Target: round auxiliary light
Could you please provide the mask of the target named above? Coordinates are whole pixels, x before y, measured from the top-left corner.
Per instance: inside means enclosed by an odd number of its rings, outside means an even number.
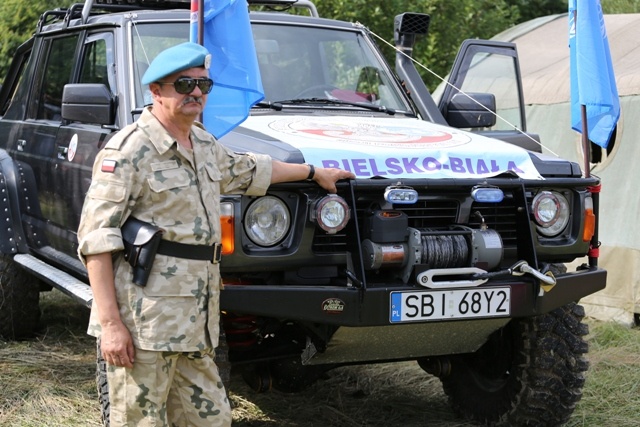
[[[570,215],[569,204],[565,196],[557,192],[547,191],[542,191],[534,197],[532,205],[532,210],[537,226],[538,231],[542,234],[549,237],[557,235],[564,230],[568,223]]]
[[[272,246],[280,242],[286,235],[290,227],[290,216],[288,208],[283,201],[276,197],[270,196],[265,196],[257,199],[249,206],[245,215],[244,224],[245,231],[250,240],[257,245],[264,247]]]
[[[346,201],[341,197],[334,194],[330,194],[318,201],[315,206],[314,212],[314,216],[320,228],[324,230],[329,234],[333,234],[344,229],[350,218],[350,210]]]

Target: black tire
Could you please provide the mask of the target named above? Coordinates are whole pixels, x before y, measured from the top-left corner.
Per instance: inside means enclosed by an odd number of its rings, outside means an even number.
[[[326,368],[319,366],[302,365],[301,357],[292,357],[294,358],[281,359],[271,362],[269,366],[272,379],[272,385],[274,389],[284,393],[299,393],[311,387],[325,372]]]
[[[582,306],[572,303],[546,314],[532,318],[514,320],[502,330],[494,333],[483,347],[475,353],[451,357],[451,370],[449,375],[441,378],[443,388],[456,412],[464,417],[486,425],[499,426],[560,426],[568,421],[582,395],[588,363],[585,357],[589,347],[583,338],[588,332],[588,326],[582,323],[584,310]]]
[[[229,347],[226,338],[226,334],[224,330],[222,322],[220,324],[220,334],[218,347],[215,348],[215,362],[218,369],[219,375],[224,385],[228,397],[229,395],[229,389],[231,381],[231,365],[229,357]]]
[[[103,359],[100,348],[100,341],[98,338],[97,343],[96,372],[96,382],[99,402],[101,413],[101,419],[103,427],[110,427],[110,409],[109,388],[107,380],[107,362]]]
[[[40,290],[40,281],[17,265],[9,255],[0,254],[0,336],[10,340],[31,337],[38,327],[40,319],[39,294]]]

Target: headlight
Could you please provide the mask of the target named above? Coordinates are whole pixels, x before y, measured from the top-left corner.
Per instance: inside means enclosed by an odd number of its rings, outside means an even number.
[[[277,198],[272,196],[265,196],[259,198],[251,204],[247,210],[244,221],[244,227],[247,235],[252,242],[260,246],[267,247],[275,245],[281,241],[286,235],[290,226],[290,216],[289,211],[284,202]]]
[[[560,193],[549,191],[542,191],[534,197],[532,205],[532,210],[537,226],[538,231],[542,234],[549,237],[557,235],[565,229],[570,217],[569,204],[566,198]]]
[[[316,203],[315,208],[312,212],[313,216],[320,228],[330,234],[334,234],[345,227],[350,218],[350,211],[347,203],[343,198],[334,194],[331,194],[324,197]]]

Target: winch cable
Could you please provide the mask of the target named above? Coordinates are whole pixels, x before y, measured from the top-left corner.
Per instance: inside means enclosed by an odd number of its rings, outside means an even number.
[[[422,263],[432,266],[432,268],[453,268],[465,266],[469,253],[469,249],[464,235],[424,235],[421,237],[422,249]]]
[[[497,277],[506,276],[521,276],[526,274],[530,274],[539,280],[544,290],[548,292],[552,287],[556,285],[557,281],[555,277],[551,271],[547,271],[544,273],[533,268],[525,261],[521,260],[512,265],[510,268],[498,271],[475,274],[471,277],[474,279],[486,279],[486,280]]]

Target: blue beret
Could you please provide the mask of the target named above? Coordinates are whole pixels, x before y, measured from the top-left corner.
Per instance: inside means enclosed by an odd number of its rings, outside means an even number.
[[[149,84],[158,81],[164,77],[180,71],[195,67],[204,67],[208,69],[210,65],[211,56],[207,49],[198,44],[190,42],[185,42],[162,51],[151,63],[141,79],[142,84]]]

